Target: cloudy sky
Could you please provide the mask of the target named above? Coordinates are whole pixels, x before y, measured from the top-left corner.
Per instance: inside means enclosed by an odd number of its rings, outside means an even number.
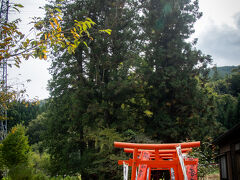
[[[48,71],[49,65],[50,67],[50,62],[48,61],[36,59],[30,59],[27,61],[22,61],[20,68],[8,68],[8,84],[15,89],[22,90],[26,89],[26,94],[29,98],[33,98],[37,97],[40,99],[44,99],[49,97],[49,94],[47,90],[47,82],[51,77]],[[31,17],[40,17],[44,15],[44,11],[38,7],[43,7],[46,2],[45,0],[10,0],[10,2],[20,3],[25,7],[21,9],[21,13],[13,12],[9,12],[9,19],[12,20],[18,18],[22,20],[19,24],[20,29],[25,35],[29,35],[29,31],[32,26],[28,23],[31,21]],[[30,79],[30,83],[26,81]],[[30,36],[31,38],[31,33]]]
[[[197,22],[195,26],[196,32],[193,36],[198,38],[198,43],[197,47],[205,53],[211,55],[213,59],[213,63],[218,66],[235,65],[240,65],[240,0],[199,0],[200,5],[200,9],[203,13],[203,17]]]
[[[240,0],[199,0],[200,6],[200,11],[203,12],[203,17],[196,23],[195,28],[196,31],[192,38],[198,38],[198,43],[197,48],[203,51],[203,53],[211,55],[213,59],[213,63],[218,66],[235,65],[240,65]],[[8,74],[9,84],[14,86],[14,88],[22,89],[26,89],[30,98],[38,97],[39,99],[43,99],[49,97],[49,94],[47,90],[47,82],[51,77],[47,70],[50,65],[50,62],[36,59],[32,59],[22,63],[20,69],[15,68],[9,69]],[[27,35],[30,28],[28,22],[32,19],[29,17],[38,16],[42,16],[45,12],[37,7],[45,5],[45,0],[10,0],[10,2],[15,2],[23,4],[24,8],[21,12],[21,14],[15,13],[10,13],[10,19],[21,18],[20,29]],[[32,82],[26,83],[27,79],[31,79]]]

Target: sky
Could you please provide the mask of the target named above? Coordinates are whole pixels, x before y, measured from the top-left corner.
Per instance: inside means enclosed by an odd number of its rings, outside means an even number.
[[[50,60],[46,61],[37,59],[30,58],[28,61],[23,60],[19,68],[15,67],[11,68],[8,68],[8,85],[13,87],[14,89],[21,90],[26,90],[25,97],[31,99],[36,98],[41,99],[45,99],[49,97],[49,93],[47,90],[47,85],[48,81],[51,77],[47,69],[50,67]],[[43,7],[46,2],[45,0],[10,0],[10,2],[21,3],[25,8],[20,9],[21,13],[13,12],[9,12],[9,20],[12,20],[18,18],[22,20],[19,24],[20,31],[26,35],[30,34],[28,33],[32,26],[29,23],[32,17],[37,16],[35,17],[40,17],[44,16],[44,10],[38,7]],[[26,81],[31,80],[30,83]]]
[[[240,65],[240,0],[199,0],[200,6],[200,11],[203,12],[203,17],[196,23],[195,28],[196,32],[193,36],[198,38],[197,48],[201,50],[203,53],[211,55],[213,59],[213,64],[216,64],[218,66]]]
[[[213,64],[219,66],[240,65],[240,0],[199,0],[200,10],[203,14],[202,18],[195,24],[195,32],[191,38],[198,38],[197,48],[201,50],[205,54],[211,55],[213,59]],[[27,61],[23,61],[20,68],[8,68],[8,79],[9,85],[16,89],[21,90],[26,89],[26,94],[31,98],[45,99],[49,97],[49,93],[47,90],[47,85],[48,81],[51,77],[48,71],[50,64],[50,60],[46,61],[37,59],[30,59]],[[12,2],[21,3],[25,7],[21,10],[21,14],[10,12],[9,17],[10,20],[18,18],[22,18],[22,22],[19,24],[20,30],[27,35],[31,26],[27,23],[31,21],[30,17],[37,16],[44,16],[44,11],[38,8],[47,2],[44,0],[9,0]],[[30,78],[31,81],[27,83]]]

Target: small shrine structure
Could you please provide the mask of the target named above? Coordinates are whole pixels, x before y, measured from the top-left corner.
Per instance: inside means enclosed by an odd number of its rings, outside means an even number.
[[[114,147],[119,148],[124,148],[124,152],[133,154],[131,159],[125,160],[119,160],[118,163],[120,165],[124,165],[124,180],[127,179],[128,170],[128,166],[132,167],[131,168],[131,180],[151,180],[151,172],[158,170],[158,171],[165,170],[169,171],[171,180],[197,180],[197,170],[198,158],[187,158],[186,155],[188,152],[192,151],[192,148],[201,146],[198,140],[197,142],[174,143],[164,144],[146,144],[132,143],[118,142],[114,142]]]

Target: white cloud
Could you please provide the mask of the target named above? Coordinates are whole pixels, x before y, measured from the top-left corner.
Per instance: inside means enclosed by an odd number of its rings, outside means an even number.
[[[198,38],[198,43],[197,47],[201,50],[206,54],[212,55],[213,59],[213,63],[219,66],[230,65],[239,65],[240,63],[240,29],[240,1],[236,0],[199,0],[200,5],[200,9],[203,13],[203,17],[196,23],[195,28],[196,32],[193,36],[194,38]]]
[[[205,53],[212,55],[214,62],[215,63],[220,66],[227,65],[239,65],[240,63],[240,28],[234,28],[230,26],[226,25],[218,26],[215,24],[213,24],[208,27],[208,31],[204,32],[200,37],[198,43],[198,47]]]

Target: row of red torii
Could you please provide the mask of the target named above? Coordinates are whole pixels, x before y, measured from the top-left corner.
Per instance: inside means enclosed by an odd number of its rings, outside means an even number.
[[[168,170],[171,176],[171,180],[197,180],[197,170],[198,158],[187,158],[187,154],[192,151],[192,147],[199,147],[201,142],[197,141],[197,142],[174,143],[162,144],[144,144],[132,143],[118,142],[114,142],[114,146],[117,148],[124,148],[124,152],[133,154],[133,158],[126,160],[119,160],[118,163],[120,165],[124,165],[124,180],[127,179],[128,166],[131,166],[131,180],[151,180],[151,172],[154,170]],[[127,171],[125,170],[127,166]]]

